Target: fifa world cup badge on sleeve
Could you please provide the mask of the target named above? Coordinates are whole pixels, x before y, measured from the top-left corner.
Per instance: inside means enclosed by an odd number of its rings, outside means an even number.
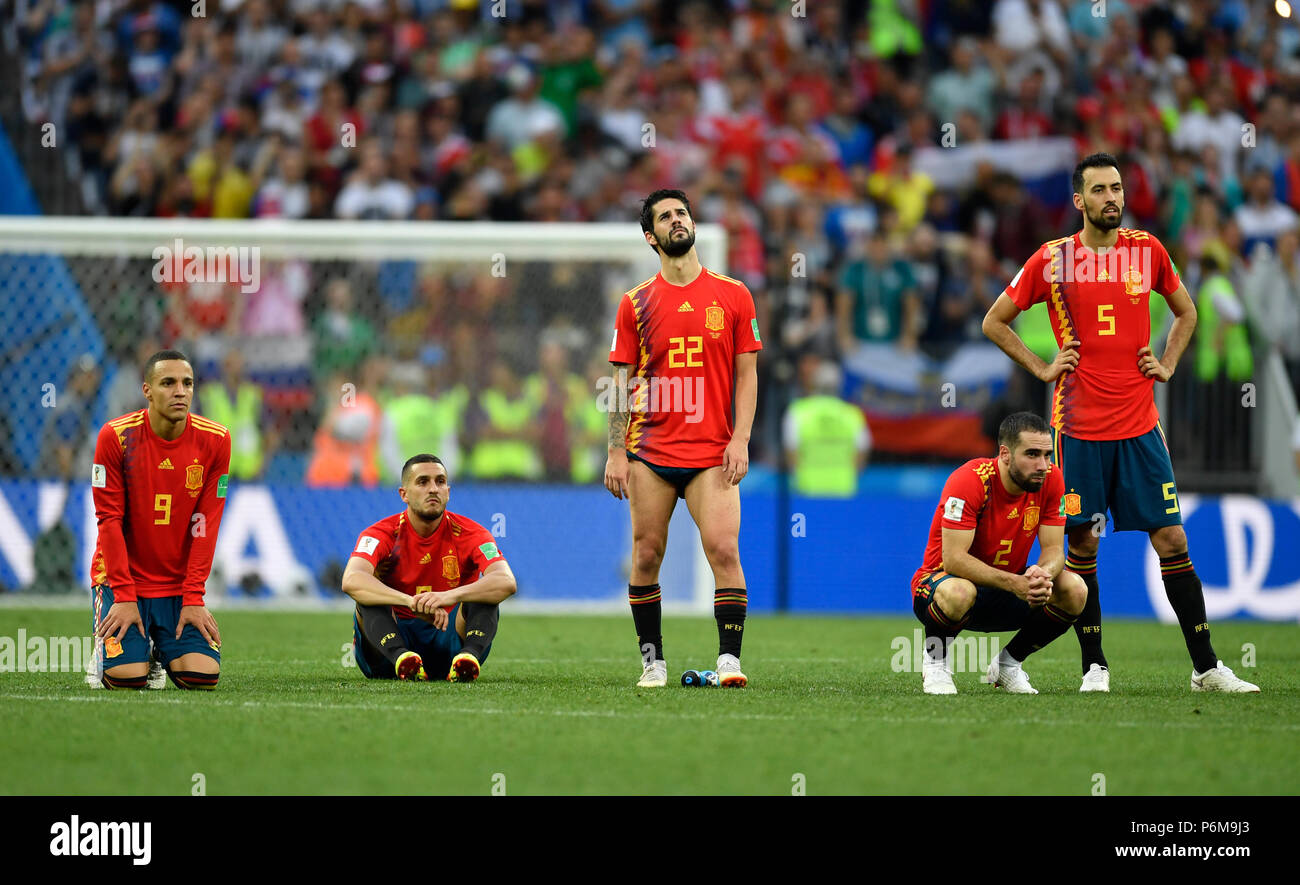
[[[92,487],[97,488],[106,488],[106,469],[104,465],[96,463],[92,465]]]
[[[374,553],[377,548],[379,542],[376,538],[369,536],[363,536],[359,541],[356,548],[356,552],[369,555]]]

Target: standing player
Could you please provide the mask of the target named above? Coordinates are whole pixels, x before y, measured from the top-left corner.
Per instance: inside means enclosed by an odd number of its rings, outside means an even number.
[[[472,520],[446,510],[449,494],[448,474],[439,457],[420,453],[408,459],[402,469],[399,496],[408,505],[405,511],[377,522],[361,533],[342,578],[342,589],[357,603],[354,615],[354,655],[366,678],[428,679],[427,673],[447,672],[447,681],[471,682],[477,679],[498,629],[500,603],[516,592],[515,577],[488,530]]]
[[[747,604],[746,585],[739,558],[740,503],[738,485],[748,470],[748,447],[757,400],[756,352],[762,349],[752,296],[743,283],[702,268],[695,247],[695,226],[686,194],[679,190],[657,190],[644,200],[640,221],[646,241],[660,256],[661,272],[624,295],[619,304],[611,353],[619,400],[609,414],[609,451],[603,482],[616,499],[629,499],[633,532],[633,563],[628,592],[644,666],[638,687],[666,686],[667,668],[663,653],[659,575],[670,521],[678,497],[685,499],[715,578],[714,612],[719,636],[718,676],[721,686],[742,687],[748,683],[739,663]],[[636,367],[629,382],[628,366]]]
[[[951,641],[963,628],[984,632],[1019,631],[990,665],[987,680],[1013,693],[1037,694],[1020,665],[1026,657],[1061,636],[1084,608],[1087,589],[1081,577],[1064,569],[1064,515],[1062,505],[1064,482],[1050,460],[1052,441],[1049,424],[1035,413],[1019,412],[1005,418],[998,429],[998,457],[972,459],[952,473],[946,482],[932,522],[923,564],[912,579],[913,610],[926,629],[926,654],[923,664],[923,687],[926,694],[957,694],[946,653]],[[1036,564],[1025,568],[1036,535],[1041,552]]]
[[[221,638],[216,621],[204,604],[205,583],[210,571],[227,490],[231,443],[227,428],[189,412],[194,390],[194,374],[188,359],[176,350],[154,353],[144,366],[142,390],[149,406],[106,423],[99,432],[92,469],[92,490],[98,523],[98,539],[91,565],[92,611],[97,639],[93,675],[109,689],[165,688],[166,681],[160,668],[151,673],[151,658],[161,663],[176,686],[186,689],[214,689],[219,679]]]
[[[1044,382],[1056,381],[1052,410],[1056,461],[1065,473],[1069,566],[1088,583],[1088,603],[1076,624],[1084,673],[1081,691],[1109,691],[1109,668],[1101,647],[1101,619],[1096,568],[1099,539],[1095,529],[1110,510],[1116,531],[1145,530],[1160,560],[1166,594],[1180,624],[1194,667],[1190,687],[1195,691],[1256,692],[1258,687],[1239,678],[1218,659],[1212,647],[1201,582],[1189,558],[1171,462],[1153,396],[1153,382],[1168,382],[1196,326],[1196,309],[1160,241],[1144,231],[1119,228],[1125,199],[1116,159],[1099,152],[1080,160],[1073,173],[1074,206],[1082,212],[1083,229],[1072,236],[1047,242],[1024,265],[985,316],[983,330],[1006,354]],[[1049,365],[1029,350],[1010,326],[1019,312],[1045,300],[1060,351]],[[1175,317],[1160,359],[1151,352],[1148,298],[1153,291],[1165,298]]]

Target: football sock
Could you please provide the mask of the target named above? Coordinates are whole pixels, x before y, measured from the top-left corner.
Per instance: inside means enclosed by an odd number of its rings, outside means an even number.
[[[628,585],[628,598],[632,611],[638,642],[643,658],[647,656],[645,646],[653,646],[654,660],[664,660],[662,634],[661,630],[662,614],[660,585],[656,583],[651,585]]]
[[[1217,666],[1217,657],[1211,645],[1210,634],[1201,581],[1195,571],[1187,551],[1159,559],[1167,598],[1175,612],[1196,671],[1202,673]]]
[[[1087,674],[1092,663],[1096,663],[1102,667],[1108,667],[1102,648],[1101,614],[1098,583],[1096,572],[1096,556],[1086,557],[1072,551],[1067,554],[1065,567],[1079,575],[1087,585],[1088,595],[1084,608],[1075,621],[1074,626],[1081,650],[1082,672]]]
[[[914,597],[914,612],[923,625],[925,633],[925,652],[932,660],[941,660],[946,654],[948,641],[958,634],[967,621],[968,617],[955,620],[949,617],[934,599],[923,597]]]
[[[358,604],[356,608],[356,618],[364,637],[372,648],[379,651],[395,668],[397,658],[408,650],[398,627],[390,605],[370,606]]]
[[[499,606],[495,604],[476,602],[463,602],[461,609],[464,615],[466,632],[463,643],[463,651],[472,654],[481,662],[486,651],[494,639],[499,623]]]
[[[1003,651],[1016,661],[1021,662],[1029,655],[1050,643],[1064,634],[1075,621],[1075,617],[1049,603],[1036,610],[1032,611],[1022,627],[1005,647]]]
[[[729,654],[739,658],[743,639],[743,629],[747,611],[747,592],[745,588],[720,588],[715,590],[714,611],[719,637],[719,655]]]
[[[168,669],[172,681],[178,688],[192,690],[211,690],[215,688],[219,679],[219,673],[206,673],[190,671],[176,671]]]
[[[105,674],[102,678],[103,685],[107,689],[145,689],[147,685],[147,675],[143,675],[138,677],[116,677]]]

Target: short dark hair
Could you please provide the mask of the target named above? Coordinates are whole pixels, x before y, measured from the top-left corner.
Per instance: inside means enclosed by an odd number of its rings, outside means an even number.
[[[445,471],[445,465],[440,458],[434,455],[426,453],[422,453],[413,456],[408,459],[403,466],[401,473],[401,483],[404,485],[408,478],[411,468],[417,464],[432,463],[444,466]]]
[[[693,219],[693,212],[688,198],[684,191],[677,189],[658,189],[650,194],[644,201],[641,210],[640,221],[643,232],[653,232],[653,207],[659,202],[665,199],[677,199],[682,202],[689,216]],[[658,247],[654,247],[656,252]]]
[[[1037,413],[1025,411],[1021,411],[1009,415],[1003,419],[998,428],[998,444],[1007,446],[1009,450],[1014,452],[1020,442],[1020,435],[1026,431],[1044,433],[1050,435],[1051,429],[1047,421]]]
[[[1113,167],[1118,170],[1120,165],[1118,160],[1111,154],[1103,152],[1097,152],[1084,157],[1075,167],[1072,178],[1073,193],[1082,193],[1084,185],[1084,170],[1088,168],[1102,168]]]
[[[148,358],[143,368],[142,380],[146,382],[150,382],[152,378],[154,368],[157,363],[162,361],[179,360],[187,362],[191,362],[187,356],[178,350],[168,349],[156,352]]]

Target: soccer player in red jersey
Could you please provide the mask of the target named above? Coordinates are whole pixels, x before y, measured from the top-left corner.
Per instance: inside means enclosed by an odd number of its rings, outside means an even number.
[[[628,593],[644,666],[638,687],[666,686],[667,666],[663,656],[659,571],[666,545],[669,521],[679,497],[685,499],[715,578],[714,612],[719,636],[718,677],[722,686],[742,687],[748,683],[739,663],[747,604],[746,585],[739,557],[740,499],[738,485],[748,471],[748,447],[757,400],[757,352],[762,348],[752,295],[743,283],[702,268],[695,246],[695,225],[686,193],[668,188],[649,194],[642,207],[641,222],[646,242],[660,255],[661,272],[624,295],[619,304],[609,359],[614,368],[616,401],[609,411],[609,448],[604,484],[617,499],[629,499],[633,532],[633,562]]]
[[[923,563],[912,579],[913,610],[925,628],[926,642],[922,684],[926,694],[957,694],[947,653],[952,640],[962,628],[986,632],[1019,631],[990,665],[986,679],[1010,692],[1037,694],[1020,665],[1027,656],[1062,635],[1084,608],[1087,589],[1081,577],[1065,569],[1063,479],[1051,462],[1052,440],[1048,423],[1035,413],[1021,412],[1010,415],[999,425],[997,457],[971,459],[948,477],[933,518]],[[1036,537],[1041,548],[1037,563],[1026,568],[1027,558]]]
[[[1099,152],[1080,160],[1073,173],[1074,206],[1082,213],[1083,229],[1071,236],[1046,242],[1027,262],[990,309],[983,322],[984,333],[1016,362],[1045,382],[1055,382],[1052,411],[1056,463],[1064,472],[1069,555],[1066,563],[1088,583],[1088,603],[1076,624],[1084,674],[1081,691],[1109,691],[1109,669],[1101,647],[1101,616],[1096,569],[1099,534],[1109,509],[1116,531],[1145,530],[1160,560],[1166,595],[1179,621],[1194,668],[1190,687],[1196,691],[1256,692],[1258,687],[1239,678],[1219,661],[1212,647],[1201,582],[1189,558],[1172,466],[1153,396],[1154,382],[1168,382],[1196,327],[1196,309],[1159,239],[1141,230],[1120,228],[1125,196],[1116,159]],[[1026,347],[1011,326],[1017,314],[1045,301],[1060,350],[1051,363],[1046,363]],[[1160,358],[1151,351],[1149,301],[1152,291],[1165,298],[1175,318]]]
[[[220,633],[215,619],[204,604],[205,583],[210,571],[227,490],[231,445],[228,429],[190,412],[195,377],[188,359],[179,351],[165,350],[151,355],[144,368],[142,389],[148,406],[106,423],[99,432],[92,469],[92,491],[98,523],[98,537],[91,565],[92,611],[97,643],[90,678],[107,688],[164,688],[167,682],[161,666],[180,689],[215,689],[220,673]]]
[[[355,600],[354,653],[360,670],[368,678],[428,679],[428,673],[447,672],[447,681],[470,682],[476,680],[498,630],[499,604],[516,592],[515,577],[489,531],[473,520],[446,510],[450,489],[446,468],[438,457],[420,453],[408,459],[402,468],[399,496],[408,505],[403,512],[378,521],[360,533],[342,578],[342,589]]]

